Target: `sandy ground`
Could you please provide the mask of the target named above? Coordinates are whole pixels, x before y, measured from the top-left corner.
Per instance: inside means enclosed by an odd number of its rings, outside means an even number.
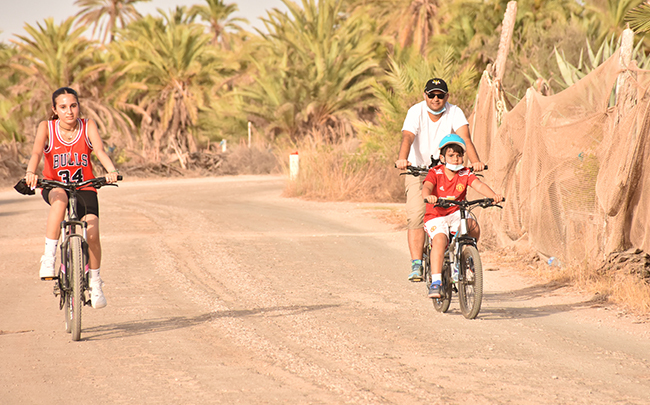
[[[318,203],[282,198],[283,178],[259,176],[124,182],[118,188],[100,189],[104,289],[109,305],[103,310],[84,307],[82,341],[72,343],[50,282],[41,282],[37,276],[47,209],[40,196],[26,197],[5,188],[0,197],[0,404],[58,404],[78,402],[93,404],[379,404],[506,404],[650,404],[650,325],[562,286],[541,285],[520,275],[522,263],[502,260],[497,254],[483,253],[486,295],[479,318],[469,322],[460,313],[455,299],[448,314],[437,314],[427,297],[424,284],[407,282],[408,256],[404,232],[377,218],[386,204]]]

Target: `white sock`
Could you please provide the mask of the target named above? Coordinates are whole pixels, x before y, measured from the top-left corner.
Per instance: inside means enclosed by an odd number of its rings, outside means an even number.
[[[101,280],[99,272],[100,272],[100,268],[96,269],[90,269],[90,283],[96,282]]]
[[[441,282],[441,273],[437,273],[439,274],[431,274],[432,282],[438,281]]]
[[[57,239],[50,239],[46,237],[45,240],[45,249],[44,254],[48,255],[53,257],[56,256],[56,251],[58,244],[59,240]]]

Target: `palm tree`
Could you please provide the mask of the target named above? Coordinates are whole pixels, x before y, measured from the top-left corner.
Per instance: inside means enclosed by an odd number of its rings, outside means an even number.
[[[625,28],[625,20],[627,12],[646,2],[643,0],[607,0],[603,2],[605,7],[596,5],[588,7],[590,19],[590,26],[591,34],[597,38],[598,43],[601,43],[613,34],[619,36]]]
[[[11,68],[22,74],[21,80],[15,84],[12,92],[22,92],[31,111],[48,111],[49,97],[54,89],[65,86],[79,87],[91,81],[92,76],[102,69],[102,65],[94,62],[95,44],[82,36],[85,27],[72,28],[74,19],[70,17],[59,26],[54,23],[52,18],[46,19],[43,25],[37,22],[37,27],[26,24],[25,29],[27,35],[17,35],[18,40],[12,40],[15,44],[18,52],[14,56],[10,64]]]
[[[427,46],[432,36],[438,35],[441,31],[442,12],[441,14],[442,1],[436,0],[353,0],[350,7],[359,11],[364,10],[368,15],[372,15],[381,23],[383,32],[397,39],[397,44],[402,48],[413,46],[424,56]]]
[[[111,134],[116,141],[122,134],[128,137],[133,128],[133,124],[126,116],[108,102],[105,95],[109,90],[100,86],[111,73],[107,71],[107,65],[103,59],[102,53],[98,51],[96,43],[83,37],[84,27],[73,29],[74,18],[71,17],[58,26],[51,19],[46,19],[43,25],[38,23],[36,28],[28,24],[24,27],[28,35],[18,37],[19,41],[14,41],[16,50],[11,59],[9,65],[13,72],[19,76],[9,89],[10,93],[17,95],[16,102],[19,106],[15,113],[26,118],[25,127],[32,127],[36,121],[47,117],[51,104],[50,96],[55,89],[66,86],[74,87],[80,95],[83,114],[96,120],[102,134]]]
[[[237,23],[247,23],[248,21],[242,18],[231,18],[230,15],[238,11],[238,6],[234,3],[224,4],[223,0],[206,0],[207,5],[193,5],[190,9],[188,13],[190,17],[199,17],[209,25],[213,34],[212,44],[216,44],[220,43],[228,49],[227,41],[225,41],[224,35],[227,29],[240,32],[241,28]]]
[[[177,24],[172,20],[165,21],[151,16],[147,16],[142,19],[129,25],[123,32],[123,40],[113,44],[111,50],[116,56],[113,60],[122,65],[120,69],[128,75],[118,101],[123,107],[138,113],[141,118],[141,128],[143,148],[152,153],[150,157],[155,161],[160,161],[161,153],[176,153],[183,165],[183,153],[196,151],[196,143],[193,132],[201,109],[209,107],[211,88],[221,86],[228,69],[221,55],[214,47],[208,46],[212,36],[205,33],[202,27],[198,25]]]
[[[289,0],[282,0],[289,10],[288,14],[275,10],[268,12],[268,19],[262,19],[269,34],[259,32],[262,37],[259,50],[253,57],[252,63],[259,69],[254,76],[256,82],[244,91],[248,104],[245,112],[267,125],[267,132],[271,138],[278,135],[287,135],[294,141],[311,133],[324,133],[331,138],[343,129],[351,131],[350,124],[358,112],[369,106],[372,98],[372,84],[378,68],[377,60],[385,51],[376,33],[377,29],[363,13],[344,14],[339,0],[302,0],[302,7]]]
[[[16,51],[15,47],[10,47],[4,43],[0,43],[0,114],[3,118],[0,122],[0,143],[6,140],[16,140],[21,141],[25,139],[20,132],[19,123],[23,121],[19,115],[13,113],[16,99],[16,95],[11,93],[10,89],[15,82],[19,79],[16,73],[10,66],[11,61],[15,57]]]
[[[650,2],[646,2],[630,10],[625,17],[625,21],[629,22],[631,29],[638,33],[645,33],[650,31]]]
[[[92,36],[97,32],[101,39],[101,43],[106,43],[107,38],[113,41],[119,23],[121,28],[125,28],[128,23],[141,17],[135,6],[136,3],[149,1],[151,0],[76,0],[74,4],[83,9],[76,15],[78,19],[77,25],[82,26],[93,25]]]

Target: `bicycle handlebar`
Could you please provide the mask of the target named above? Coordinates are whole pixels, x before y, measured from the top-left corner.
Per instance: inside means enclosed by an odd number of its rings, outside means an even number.
[[[408,175],[419,176],[426,175],[430,169],[430,167],[418,166],[407,166],[406,169],[407,171],[403,173],[400,173],[400,175]],[[484,170],[488,170],[488,165],[484,165]],[[471,167],[468,167],[472,173],[475,170]],[[396,164],[395,167],[397,167]]]
[[[79,182],[64,183],[56,180],[44,179],[38,179],[36,187],[45,189],[50,188],[60,188],[68,190],[77,189],[90,185],[96,189],[109,185],[118,186],[112,183],[107,183],[105,177],[99,177]],[[116,180],[120,181],[124,178],[122,177],[124,176],[118,175]]]
[[[466,209],[471,207],[475,205],[479,205],[483,208],[494,207],[504,208],[503,207],[494,202],[493,198],[486,198],[469,201],[465,200],[460,201],[444,199],[439,198],[433,206],[444,208],[448,208],[453,205],[459,206]],[[424,203],[428,203],[426,199],[424,199]],[[505,198],[501,201],[505,203]]]

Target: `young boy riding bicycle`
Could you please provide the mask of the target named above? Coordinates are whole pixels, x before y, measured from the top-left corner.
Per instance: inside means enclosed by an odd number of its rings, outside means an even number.
[[[430,264],[432,280],[428,297],[433,298],[441,298],[441,275],[444,257],[444,253],[449,242],[448,238],[451,232],[455,233],[458,229],[460,222],[459,206],[445,208],[434,206],[438,199],[445,199],[461,201],[465,199],[468,185],[484,196],[493,199],[495,203],[502,201],[503,197],[495,192],[488,186],[479,180],[469,168],[464,167],[463,160],[466,148],[464,140],[456,134],[449,134],[442,139],[439,145],[441,164],[430,169],[424,181],[422,189],[422,197],[428,202],[424,219],[424,227],[431,240],[431,249]],[[478,241],[480,234],[480,229],[477,222],[469,218],[469,236],[474,237]]]

